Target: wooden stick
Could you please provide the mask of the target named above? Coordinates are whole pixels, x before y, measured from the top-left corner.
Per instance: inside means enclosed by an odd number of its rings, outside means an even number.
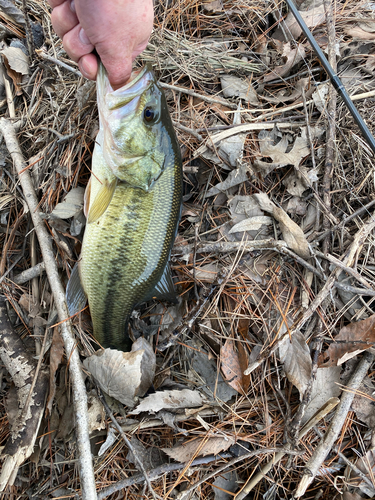
[[[65,291],[60,280],[50,237],[45,227],[45,223],[40,216],[39,204],[27,166],[21,152],[14,128],[9,120],[2,118],[0,122],[0,129],[12,158],[18,174],[23,171],[19,177],[21,186],[30,211],[45,265],[47,275],[57,310],[67,358],[69,362],[69,368],[72,381],[73,402],[75,411],[78,457],[83,500],[93,500],[97,498],[89,437],[87,405],[87,396],[78,353],[70,321],[66,321],[69,316],[65,296]]]

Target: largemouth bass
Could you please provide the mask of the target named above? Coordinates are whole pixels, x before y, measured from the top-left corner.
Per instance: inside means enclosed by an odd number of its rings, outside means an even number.
[[[131,343],[126,330],[129,316],[136,305],[153,297],[164,299],[172,298],[174,293],[168,260],[175,237],[180,216],[182,196],[182,167],[180,151],[163,92],[150,68],[146,67],[133,77],[129,84],[113,92],[102,65],[97,80],[97,94],[100,124],[92,159],[92,173],[85,195],[85,209],[87,220],[80,259],[71,276],[67,290],[67,298],[70,314],[81,309],[86,295],[89,303],[95,337],[102,346],[128,350]]]

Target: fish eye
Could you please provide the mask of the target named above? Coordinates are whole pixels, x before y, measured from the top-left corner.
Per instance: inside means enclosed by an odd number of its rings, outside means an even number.
[[[154,120],[156,118],[156,114],[154,109],[150,107],[146,107],[144,111],[144,118],[146,122],[150,122]]]

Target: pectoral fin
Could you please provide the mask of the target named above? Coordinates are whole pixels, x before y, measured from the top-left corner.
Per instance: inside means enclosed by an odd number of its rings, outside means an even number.
[[[112,199],[117,183],[117,179],[113,179],[110,183],[108,181],[104,181],[99,190],[89,209],[87,217],[87,223],[89,224],[96,221],[104,213]]]
[[[91,176],[86,187],[84,195],[84,202],[83,211],[86,218],[87,220],[89,208],[90,203],[91,185]]]
[[[70,315],[74,315],[85,307],[87,300],[80,278],[79,271],[79,263],[77,262],[73,268],[67,287],[66,292],[66,297],[68,309]]]
[[[154,298],[162,301],[166,301],[174,303],[178,303],[176,296],[174,285],[172,278],[171,271],[169,263],[168,263],[165,268],[162,276],[160,280],[153,290],[147,294],[145,298],[143,299],[145,302]]]

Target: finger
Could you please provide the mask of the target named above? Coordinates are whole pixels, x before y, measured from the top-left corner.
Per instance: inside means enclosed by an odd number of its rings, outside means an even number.
[[[79,24],[64,35],[63,40],[63,44],[64,48],[68,54],[74,61],[78,61],[81,57],[93,51],[94,47],[89,40],[86,35],[80,24]]]
[[[132,69],[132,62],[131,57],[125,58],[127,57],[121,58],[121,62],[117,59],[110,58],[105,56],[100,58],[107,71],[109,81],[113,89],[115,90],[121,87],[126,84],[129,79],[131,75]]]
[[[70,3],[70,0],[47,0],[49,5],[53,8],[54,8],[60,5],[65,2],[68,3]]]
[[[92,53],[85,55],[79,59],[78,64],[81,72],[83,76],[91,80],[95,80],[97,75],[98,69],[98,60],[96,56]]]
[[[54,8],[51,15],[51,20],[55,31],[61,39],[68,31],[72,30],[75,26],[79,24],[79,21],[75,12],[71,7],[71,1],[65,1],[60,5]]]

